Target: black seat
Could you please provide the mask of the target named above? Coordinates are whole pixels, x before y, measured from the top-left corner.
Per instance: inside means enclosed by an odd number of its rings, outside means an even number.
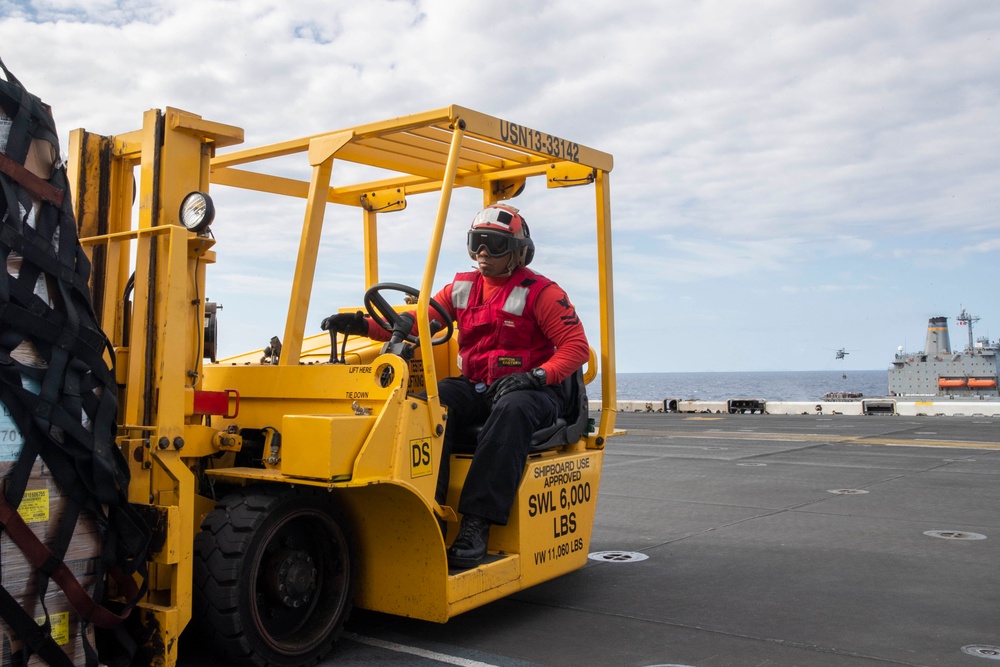
[[[554,423],[538,430],[533,433],[529,452],[534,453],[577,442],[586,433],[589,417],[589,406],[583,376],[583,372],[581,368],[564,380],[562,384],[566,398],[564,411]],[[452,453],[470,454],[475,451],[478,436],[483,424],[476,424],[457,433],[454,440]]]

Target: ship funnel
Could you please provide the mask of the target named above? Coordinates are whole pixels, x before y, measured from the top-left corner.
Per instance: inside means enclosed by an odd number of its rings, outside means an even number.
[[[947,321],[947,317],[934,317],[929,319],[924,352],[929,355],[938,354],[946,354],[950,352],[950,342]]]

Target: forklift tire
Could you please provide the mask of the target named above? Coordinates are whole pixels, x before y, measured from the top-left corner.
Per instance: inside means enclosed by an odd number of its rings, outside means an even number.
[[[194,542],[194,613],[197,627],[224,658],[236,664],[259,667],[315,664],[332,650],[352,607],[354,576],[352,553],[341,515],[326,492],[277,486],[250,487],[224,497],[206,517]]]

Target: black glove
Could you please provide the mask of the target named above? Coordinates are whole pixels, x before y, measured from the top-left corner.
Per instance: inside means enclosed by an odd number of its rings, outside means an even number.
[[[539,390],[543,388],[544,384],[542,379],[529,372],[524,372],[507,375],[494,382],[487,390],[486,397],[491,400],[494,405],[503,396],[513,391],[532,390]]]
[[[346,334],[355,335],[368,335],[368,327],[361,310],[354,313],[341,313],[332,315],[324,319],[321,324],[321,329],[325,331],[335,331]]]

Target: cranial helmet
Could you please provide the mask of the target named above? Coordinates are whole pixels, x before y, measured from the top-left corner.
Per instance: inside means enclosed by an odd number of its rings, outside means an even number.
[[[526,222],[517,209],[505,204],[492,204],[481,211],[475,216],[468,234],[468,252],[473,259],[483,247],[490,256],[502,256],[512,252],[511,272],[516,266],[527,266],[533,258],[534,245]]]

